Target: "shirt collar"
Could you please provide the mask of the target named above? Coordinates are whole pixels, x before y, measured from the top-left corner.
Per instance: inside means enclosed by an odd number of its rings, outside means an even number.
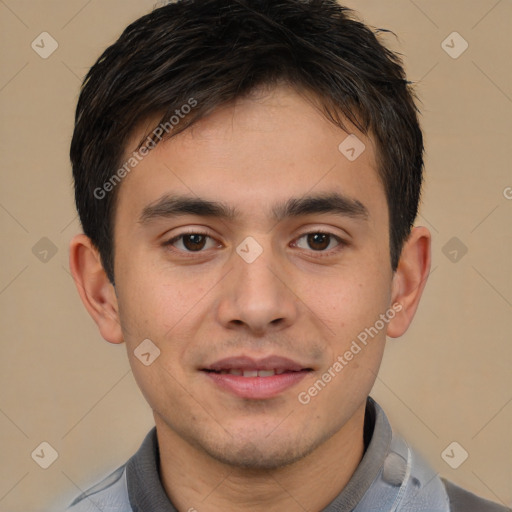
[[[391,428],[384,412],[381,408],[372,398],[368,396],[365,413],[364,436],[366,449],[363,458],[345,487],[341,492],[322,512],[350,512],[356,507],[377,476],[389,451],[392,435]],[[165,492],[160,479],[159,470],[159,451],[155,426],[147,435],[138,451],[127,462],[126,471],[129,499],[133,512],[177,512]]]

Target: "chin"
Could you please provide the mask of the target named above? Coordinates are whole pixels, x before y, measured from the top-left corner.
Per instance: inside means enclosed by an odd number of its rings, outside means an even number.
[[[296,447],[263,447],[254,443],[250,443],[237,449],[232,446],[227,447],[223,450],[207,450],[211,457],[229,466],[249,470],[274,470],[294,463],[306,456],[312,450],[301,450]]]
[[[246,432],[240,437],[233,436],[221,443],[214,443],[210,438],[209,443],[202,444],[202,450],[209,454],[213,459],[230,466],[250,470],[272,470],[284,467],[294,463],[304,458],[322,443],[323,439],[313,440],[300,435],[295,437],[289,433],[284,432],[282,436],[272,435],[264,433],[257,434]]]

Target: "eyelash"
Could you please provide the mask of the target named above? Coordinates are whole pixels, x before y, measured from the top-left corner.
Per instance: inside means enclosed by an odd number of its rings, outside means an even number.
[[[338,236],[328,231],[320,229],[304,233],[295,239],[294,244],[296,244],[298,240],[313,234],[318,234],[327,235],[334,239],[338,244],[333,249],[321,251],[315,251],[312,249],[302,249],[303,251],[307,251],[315,254],[315,257],[319,258],[329,256],[342,249],[349,244]],[[189,235],[196,235],[206,237],[213,240],[215,239],[207,233],[199,231],[186,231],[163,243],[163,246],[174,252],[178,253],[181,255],[188,255],[185,257],[194,257],[194,255],[203,253],[206,250],[194,251],[186,251],[174,248],[173,244]]]

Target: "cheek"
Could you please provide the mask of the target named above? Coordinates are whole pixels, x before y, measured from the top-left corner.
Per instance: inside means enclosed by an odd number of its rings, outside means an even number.
[[[391,275],[381,272],[374,263],[373,267],[369,262],[361,262],[361,265],[348,265],[344,267],[340,267],[327,275],[310,277],[301,280],[296,293],[313,313],[313,317],[320,319],[331,335],[344,339],[348,336],[356,336],[359,331],[374,324],[379,315],[385,312],[388,307],[390,297]]]
[[[148,372],[146,368],[140,369],[141,386],[147,386],[144,382],[151,378],[152,385],[157,386],[161,379],[166,377],[166,372],[176,375],[181,373],[186,355],[194,345],[198,326],[209,322],[208,315],[212,315],[209,292],[219,280],[217,276],[204,272],[198,273],[188,270],[173,268],[166,265],[152,271],[150,266],[142,265],[138,266],[134,260],[132,268],[134,271],[125,273],[119,296],[119,313],[126,344],[131,357],[134,351],[143,340],[149,339],[156,344],[160,351],[157,363],[161,366],[162,374]],[[134,359],[131,364],[137,368],[142,365]],[[137,272],[138,267],[146,270]]]
[[[147,330],[149,334],[160,337],[187,313],[205,292],[207,282],[203,276],[195,275],[188,270],[174,267],[166,263],[164,256],[157,251],[152,254],[144,251],[135,251],[119,257],[119,294],[125,321],[131,325],[135,323],[139,330]]]

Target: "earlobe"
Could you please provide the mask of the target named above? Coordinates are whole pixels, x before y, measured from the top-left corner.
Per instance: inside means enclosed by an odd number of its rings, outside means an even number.
[[[82,233],[74,237],[70,243],[69,263],[71,272],[83,304],[97,325],[103,338],[112,343],[123,343],[123,337],[118,314],[118,303],[114,288],[110,282],[102,266],[99,252],[88,237]]]
[[[424,227],[413,227],[409,236],[403,247],[398,266],[393,277],[392,288],[392,304],[401,304],[401,310],[388,324],[387,335],[393,338],[403,335],[408,328],[415,314],[430,271],[431,261],[431,235],[428,229]]]

